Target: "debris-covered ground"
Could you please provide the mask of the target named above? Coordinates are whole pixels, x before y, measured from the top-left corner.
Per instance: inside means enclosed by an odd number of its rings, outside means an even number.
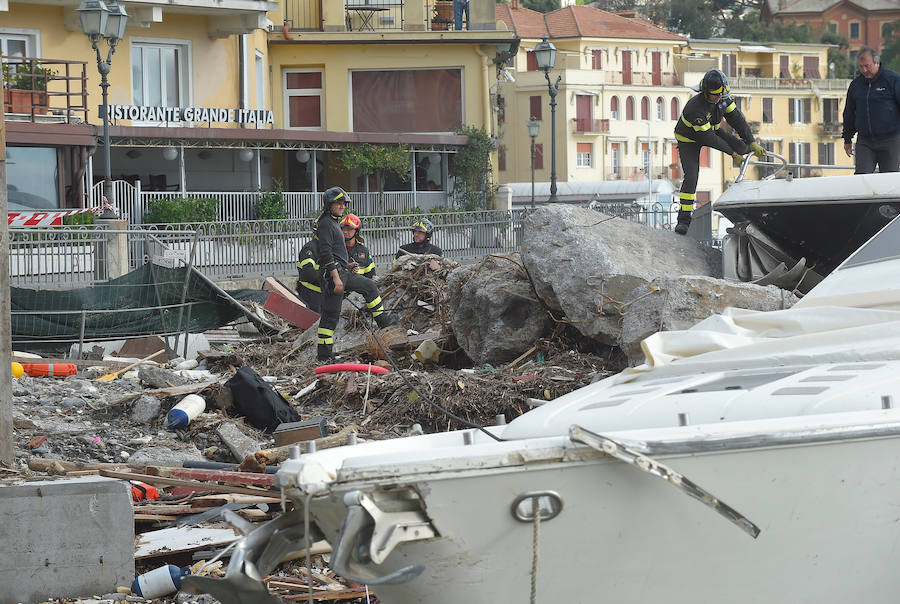
[[[315,375],[315,329],[283,331],[282,339],[216,344],[193,360],[178,359],[167,365],[144,364],[108,381],[97,379],[123,368],[125,363],[82,361],[77,375],[64,378],[23,377],[14,381],[15,466],[0,470],[0,481],[7,483],[73,473],[128,474],[158,487],[159,499],[135,502],[135,530],[141,535],[178,525],[181,518],[229,504],[250,521],[266,520],[280,509],[279,494],[264,467],[285,457],[287,448],[240,416],[226,382],[239,367],[248,366],[270,383],[302,419],[325,425],[317,440],[324,446],[344,444],[351,430],[362,440],[394,438],[420,431],[432,432],[465,428],[451,414],[477,425],[493,425],[502,414],[508,422],[529,409],[529,399],[551,400],[609,374],[620,361],[602,358],[594,347],[579,353],[580,343],[562,323],[552,337],[540,340],[518,358],[502,366],[474,366],[458,348],[449,325],[446,278],[456,265],[446,259],[407,257],[379,280],[384,304],[400,318],[399,326],[371,333],[367,320],[351,305],[346,306],[337,348],[345,360],[389,367],[387,374],[347,373]],[[270,590],[291,600],[306,596],[309,577],[320,600],[366,602],[366,587],[344,582],[329,570],[327,543],[307,570],[304,559],[284,562],[268,581]],[[196,564],[195,572],[222,573],[221,563],[202,570],[198,561],[211,558],[214,552],[186,551],[171,557],[159,556],[137,559],[137,574],[169,562],[181,567]],[[188,394],[199,394],[206,400],[206,411],[184,428],[166,428],[166,414]],[[204,473],[187,468],[210,462],[237,465]],[[121,594],[92,594],[107,599],[141,600],[140,596]],[[173,595],[152,601],[197,601],[197,596]],[[214,511],[202,526],[225,526]],[[226,473],[236,470],[259,473],[260,480]]]

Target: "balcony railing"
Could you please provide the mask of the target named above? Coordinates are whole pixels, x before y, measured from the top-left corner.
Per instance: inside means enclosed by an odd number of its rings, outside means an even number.
[[[326,0],[283,0],[282,5],[284,23],[288,32],[313,31],[371,31],[400,30],[455,31],[453,4],[452,0],[340,0],[341,4],[334,8],[324,4]],[[412,22],[407,14],[419,12],[406,10],[409,2],[423,2],[423,18],[421,22]],[[469,24],[464,22],[463,29]]]
[[[35,122],[78,123],[87,121],[86,62],[54,59],[1,56],[2,70],[0,76],[3,92],[3,102],[7,120],[25,120]]]
[[[823,133],[827,136],[841,136],[842,132],[842,122],[822,122],[821,126]]]
[[[573,118],[572,120],[575,133],[588,134],[607,134],[609,131],[609,119],[603,119]]]
[[[681,85],[681,77],[679,73],[666,73],[654,74],[651,72],[632,72],[630,84],[633,85],[656,86],[676,86]],[[625,84],[624,75],[620,72],[606,71],[604,78],[606,84]]]
[[[731,89],[809,89],[814,88],[820,90],[836,91],[837,90],[845,91],[849,85],[850,80],[846,79],[794,79],[778,78],[756,77],[736,77],[730,79]]]

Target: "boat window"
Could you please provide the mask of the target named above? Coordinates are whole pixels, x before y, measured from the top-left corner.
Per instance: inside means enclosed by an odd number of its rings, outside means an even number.
[[[900,257],[900,220],[895,219],[884,228],[874,237],[858,250],[840,266],[839,270]]]

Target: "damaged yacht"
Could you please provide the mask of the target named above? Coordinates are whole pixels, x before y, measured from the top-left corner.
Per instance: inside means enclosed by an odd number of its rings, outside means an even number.
[[[283,464],[276,478],[294,510],[249,533],[234,549],[225,579],[186,577],[191,590],[210,593],[224,603],[277,602],[260,580],[286,555],[324,537],[333,547],[329,565],[344,578],[369,585],[385,604],[567,602],[731,602],[894,602],[900,585],[900,425],[900,220],[893,220],[792,308],[768,313],[731,309],[685,331],[656,333],[642,343],[647,363],[553,400],[503,425],[360,444],[299,455]]]

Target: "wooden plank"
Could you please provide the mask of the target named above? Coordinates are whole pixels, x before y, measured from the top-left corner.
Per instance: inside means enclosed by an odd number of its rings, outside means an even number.
[[[147,532],[137,535],[135,541],[135,559],[142,559],[207,548],[227,545],[241,538],[233,528],[209,528],[201,527],[182,526]]]
[[[171,515],[179,515],[196,513],[197,509],[188,504],[175,504],[153,503],[143,504],[135,503],[134,508],[135,514],[141,513],[150,515],[154,514]]]
[[[151,476],[152,475],[123,472],[118,472],[107,470],[101,470],[100,474],[107,477],[123,479],[124,480],[136,480],[153,484],[158,484],[172,486],[189,487],[202,492],[235,493],[266,496],[272,492],[267,490],[250,487],[246,487],[231,485],[221,485],[213,483],[178,479],[174,478]]]
[[[279,463],[286,460],[290,455],[291,448],[296,445],[300,446],[302,451],[306,451],[308,447],[308,442],[315,442],[318,450],[339,446],[347,444],[350,433],[357,433],[359,430],[356,425],[350,424],[337,433],[332,435],[315,440],[262,450],[255,453],[256,460],[263,464],[270,465]]]
[[[180,516],[175,516],[156,514],[134,513],[134,522],[169,522],[177,520]]]
[[[313,595],[313,599],[317,601],[326,601],[359,598],[365,598],[367,593],[364,588],[362,589],[356,588],[337,591],[314,591]],[[308,599],[308,594],[300,595],[286,595],[280,597],[287,601],[302,601]],[[368,593],[374,595],[371,589]]]
[[[273,487],[275,475],[225,470],[215,470],[195,468],[189,468],[154,466],[148,466],[145,471],[149,475],[162,477],[179,478],[204,481],[214,481],[226,484],[241,485],[252,485],[268,487]]]

